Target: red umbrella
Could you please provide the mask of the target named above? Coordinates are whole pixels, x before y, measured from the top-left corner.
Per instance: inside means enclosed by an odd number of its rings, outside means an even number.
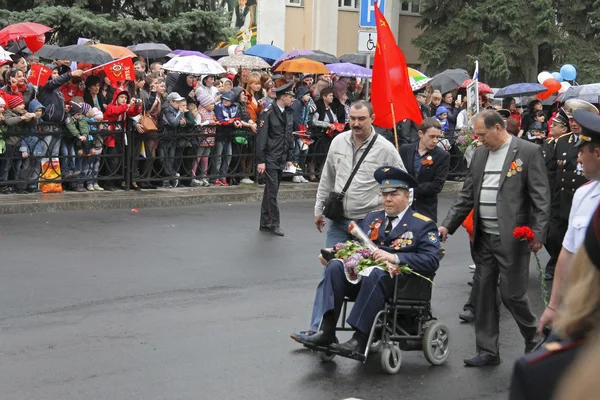
[[[478,90],[480,94],[486,94],[493,93],[489,85],[486,84],[481,82],[478,82]],[[473,79],[468,79],[463,82],[461,86],[462,87],[466,88],[467,86],[473,82]]]
[[[4,29],[0,30],[0,46],[4,46],[11,41],[15,41],[29,37],[37,36],[42,35],[53,29],[44,25],[32,22],[23,22],[25,23],[20,23],[8,25]]]

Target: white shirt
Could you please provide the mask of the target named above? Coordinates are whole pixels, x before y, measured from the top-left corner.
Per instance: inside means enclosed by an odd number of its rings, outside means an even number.
[[[583,243],[588,225],[596,209],[600,203],[600,181],[594,181],[578,188],[575,192],[573,199],[571,210],[569,216],[568,229],[563,240],[562,246],[571,253],[576,253]]]
[[[400,213],[396,219],[392,221],[392,230],[396,228],[396,227],[400,222],[404,216],[407,211],[410,207],[408,207]],[[400,263],[399,255],[397,254],[395,254],[395,260],[396,258],[395,264],[399,265]],[[387,213],[385,213],[386,217],[387,218],[389,217]],[[387,223],[387,219],[386,220],[386,225]]]

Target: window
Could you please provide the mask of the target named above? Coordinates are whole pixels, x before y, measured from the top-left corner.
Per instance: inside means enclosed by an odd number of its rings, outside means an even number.
[[[402,14],[415,15],[419,15],[421,10],[421,1],[419,0],[413,0],[411,1],[403,1],[401,4],[401,9],[400,13]]]
[[[299,6],[303,6],[303,0],[287,0],[287,5]]]
[[[340,8],[344,8],[359,9],[360,7],[360,0],[338,0],[338,7]]]

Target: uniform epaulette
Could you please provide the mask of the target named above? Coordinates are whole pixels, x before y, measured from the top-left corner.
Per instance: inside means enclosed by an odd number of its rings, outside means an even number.
[[[580,340],[575,342],[567,341],[558,342],[558,341],[546,343],[539,350],[535,352],[530,354],[531,359],[530,357],[527,361],[528,364],[534,364],[554,355],[583,345],[585,341],[584,340]]]
[[[555,138],[547,138],[546,140],[548,144],[552,142],[554,139]]]
[[[558,137],[557,140],[557,141],[564,137],[568,136],[572,134],[571,132],[564,134]]]
[[[413,213],[413,216],[426,222],[428,222],[432,220],[426,216],[419,213]]]

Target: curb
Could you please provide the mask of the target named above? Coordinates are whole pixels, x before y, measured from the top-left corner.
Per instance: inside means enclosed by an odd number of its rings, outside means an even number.
[[[221,203],[257,202],[262,200],[264,186],[250,185],[242,185],[234,187],[191,188],[165,189],[137,192],[133,191],[101,192],[90,192],[84,193],[66,192],[58,194],[8,195],[0,197],[0,214],[38,213],[44,212],[86,211],[121,209],[155,208],[192,206],[202,204]],[[278,199],[283,200],[315,199],[318,186],[315,182],[299,185],[285,182],[281,184]],[[463,182],[447,181],[441,193],[456,193],[462,188]]]

